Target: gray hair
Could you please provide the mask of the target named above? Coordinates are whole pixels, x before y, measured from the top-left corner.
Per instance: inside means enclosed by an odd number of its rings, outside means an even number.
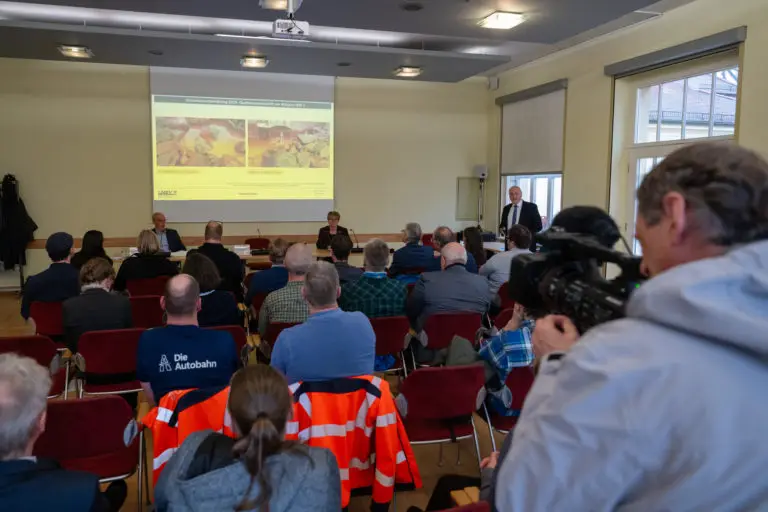
[[[334,265],[325,261],[319,261],[311,264],[306,275],[304,283],[305,299],[311,306],[318,307],[326,307],[335,305],[338,297],[339,281],[338,273]]]
[[[454,264],[467,264],[467,253],[464,247],[455,242],[450,242],[442,248],[441,255],[445,260],[446,266]]]
[[[13,353],[0,354],[0,460],[6,460],[23,453],[34,432],[35,424],[40,416],[45,411],[47,404],[47,397],[51,384],[51,380],[48,370],[41,366],[31,358],[23,357]]]
[[[364,258],[366,270],[377,272],[381,272],[385,270],[389,261],[389,247],[382,239],[373,239],[367,243],[364,249]]]
[[[422,235],[422,231],[421,227],[418,223],[412,222],[406,224],[404,231],[406,238],[408,243],[418,243],[421,239]]]
[[[312,264],[312,249],[307,245],[303,243],[297,243],[292,245],[287,249],[284,260],[284,264],[288,271],[292,274],[301,276],[305,275]]]
[[[638,190],[638,212],[646,223],[652,226],[660,222],[664,212],[663,199],[669,192],[677,192],[685,198],[687,215],[693,230],[697,230],[711,243],[723,246],[742,244],[768,238],[768,162],[755,153],[734,144],[712,143],[700,143],[687,146],[670,154],[646,176]]]
[[[437,247],[441,249],[449,243],[456,241],[456,237],[453,231],[449,228],[445,226],[438,226],[433,233],[433,242]]]

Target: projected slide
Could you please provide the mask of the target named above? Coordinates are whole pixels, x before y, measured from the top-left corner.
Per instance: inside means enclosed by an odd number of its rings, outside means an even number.
[[[281,200],[302,199],[333,199],[333,102],[271,100],[165,95],[152,95],[154,200],[171,201]]]

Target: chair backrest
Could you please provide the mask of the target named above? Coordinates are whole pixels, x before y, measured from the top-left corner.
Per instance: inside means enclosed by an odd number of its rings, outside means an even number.
[[[408,408],[408,417],[432,420],[447,419],[470,415],[476,411],[479,405],[478,400],[485,383],[485,372],[482,364],[475,365],[428,368],[420,368],[410,373],[400,387],[400,391],[407,400]]]
[[[371,318],[370,321],[374,331],[376,339],[376,355],[394,355],[398,354],[404,350],[404,339],[410,328],[408,319],[404,316],[395,316],[391,317],[385,317]]]
[[[171,278],[168,276],[160,276],[152,278],[132,279],[126,280],[126,288],[131,296],[162,295],[165,293],[166,282]]]
[[[428,233],[426,234],[422,234],[421,240],[423,245],[428,246],[432,245],[433,235],[434,234]]]
[[[274,323],[269,323],[264,337],[267,342],[271,343],[274,348],[274,346],[278,337],[282,331],[293,326],[298,325],[298,323],[290,323],[276,322]]]
[[[260,310],[264,302],[269,294],[269,292],[265,292],[263,293],[258,293],[253,296],[251,304],[256,311]]]
[[[525,399],[533,384],[535,377],[533,367],[520,367],[512,369],[506,380],[505,384],[510,390],[512,394],[512,403],[509,409],[518,410],[522,410]]]
[[[427,345],[431,349],[438,349],[447,348],[455,334],[464,338],[475,344],[475,334],[482,324],[482,315],[479,313],[438,313],[430,316],[425,323],[423,330],[427,333],[428,339]]]
[[[33,319],[36,327],[36,334],[47,336],[62,336],[64,332],[63,328],[62,309],[63,302],[40,302],[36,301],[31,303],[30,311],[30,315]]]
[[[134,421],[133,412],[125,400],[118,396],[102,396],[73,400],[59,400],[48,402],[46,428],[34,446],[34,455],[54,459],[65,469],[87,471],[95,474],[102,478],[115,477],[132,473],[138,462],[138,438],[128,436]]]
[[[59,357],[56,345],[51,339],[45,336],[37,335],[32,336],[0,337],[0,353],[14,353],[34,359],[37,363],[46,368],[52,368],[52,362]],[[52,376],[52,382],[49,396],[60,395],[64,390],[66,374],[62,364]]]
[[[164,325],[164,312],[160,303],[160,296],[154,295],[146,296],[130,296],[133,323],[134,327],[142,328],[146,329],[156,327],[160,327]]]
[[[255,237],[253,238],[249,238],[245,240],[245,244],[249,245],[252,250],[261,250],[268,249],[271,243],[269,238],[259,237]]]
[[[494,320],[494,325],[499,329],[503,328],[511,319],[514,313],[514,308],[507,308],[502,311],[498,314]]]
[[[85,360],[85,370],[87,374],[109,375],[135,373],[137,365],[137,351],[140,338],[145,329],[141,328],[114,330],[92,331],[82,334],[78,342],[78,352]]]
[[[227,326],[216,326],[208,327],[207,329],[223,331],[229,332],[232,336],[236,346],[238,355],[242,352],[243,347],[247,346],[247,338],[246,334],[244,330],[241,326],[237,325],[229,325]]]
[[[504,282],[498,291],[498,295],[500,299],[500,307],[503,309],[510,309],[514,308],[515,302],[509,297],[508,286],[508,282]]]
[[[251,282],[253,278],[256,273],[254,272],[249,272],[245,277],[243,283],[246,289],[249,287]]]

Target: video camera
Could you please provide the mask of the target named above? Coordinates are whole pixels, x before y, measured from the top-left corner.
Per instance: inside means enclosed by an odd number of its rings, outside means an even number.
[[[574,323],[581,333],[598,324],[623,317],[625,302],[645,278],[640,271],[641,259],[606,247],[591,236],[551,230],[537,235],[535,240],[542,245],[542,252],[517,256],[511,262],[508,290],[510,298],[529,309],[568,316]],[[613,280],[607,280],[601,275],[600,268],[604,263],[612,263],[620,266],[621,274]]]

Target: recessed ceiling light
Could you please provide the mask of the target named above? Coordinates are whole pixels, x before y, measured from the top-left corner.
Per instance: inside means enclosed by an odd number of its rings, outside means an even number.
[[[240,61],[242,67],[247,68],[264,68],[268,65],[269,61],[266,56],[260,56],[244,55]]]
[[[414,66],[402,66],[394,70],[395,76],[406,78],[411,78],[418,77],[422,72],[422,68]]]
[[[496,11],[479,22],[480,27],[492,29],[510,29],[519,25],[525,21],[525,16],[519,13]]]
[[[94,56],[93,52],[87,47],[83,46],[63,45],[58,46],[58,51],[63,55],[67,57],[81,59],[88,59]]]

